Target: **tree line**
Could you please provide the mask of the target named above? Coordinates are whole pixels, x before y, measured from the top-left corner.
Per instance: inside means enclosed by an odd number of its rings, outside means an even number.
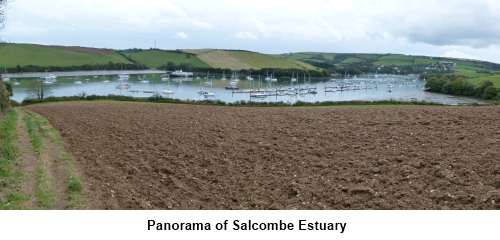
[[[500,88],[496,88],[492,81],[485,81],[478,85],[472,84],[465,76],[455,75],[431,75],[425,77],[427,78],[426,85],[426,89],[431,92],[443,93],[447,94],[464,96],[475,97],[484,99],[489,100],[500,100]]]
[[[148,69],[146,65],[134,63],[117,63],[109,62],[106,64],[91,64],[72,66],[45,66],[25,65],[21,66],[20,64],[15,67],[12,67],[4,69],[6,73],[13,73],[36,72],[44,72],[67,71],[82,71],[105,70],[141,70]]]

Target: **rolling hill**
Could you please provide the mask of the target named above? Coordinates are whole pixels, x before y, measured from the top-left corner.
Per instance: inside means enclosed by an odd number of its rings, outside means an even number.
[[[356,70],[362,69],[366,71],[375,71],[383,67],[392,70],[396,67],[400,70],[406,69],[410,71],[426,72],[426,67],[435,65],[442,61],[446,61],[455,63],[456,67],[451,73],[465,76],[473,83],[478,84],[484,81],[489,80],[493,82],[496,86],[500,86],[500,64],[476,60],[421,56],[417,56],[397,54],[368,54],[346,53],[329,53],[308,52],[281,54],[282,57],[308,63],[315,66],[333,71],[341,72],[355,69]]]
[[[22,66],[26,66],[30,65],[44,67],[52,66],[63,67],[72,66],[93,65],[108,64],[109,62],[130,64],[131,62],[113,50],[92,48],[77,47],[50,46],[30,44],[14,44],[0,43],[0,67],[5,68],[13,68],[18,65]]]
[[[228,50],[206,49],[200,49],[196,50],[184,50],[184,52],[195,54],[204,62],[214,68],[225,68],[235,70],[244,70],[253,69],[258,70],[266,68],[287,69],[319,70],[318,68],[303,62],[291,59],[283,58],[279,56],[264,54],[255,52],[236,50]]]
[[[188,64],[194,67],[199,68],[209,68],[209,65],[201,61],[195,54],[178,51],[172,51],[155,49],[153,50],[126,50],[121,52],[132,60],[139,63],[143,64],[150,68],[156,68],[167,65],[169,63],[176,65]]]
[[[455,59],[435,57],[403,55],[399,54],[372,54],[304,52],[275,55],[239,50],[202,49],[170,50],[151,49],[147,50],[136,49],[122,50],[103,49],[82,47],[51,46],[32,44],[22,44],[0,43],[0,69],[7,70],[22,66],[55,67],[60,67],[64,70],[74,70],[70,67],[87,65],[128,64],[144,65],[150,68],[156,68],[169,64],[175,67],[200,69],[213,68],[239,70],[259,70],[267,68],[284,69],[321,70],[325,69],[334,72],[343,72],[347,70],[362,71],[375,71],[381,67],[391,70],[396,66],[402,71],[425,71],[425,66],[430,66],[441,61],[451,61],[457,64],[454,73],[466,76],[472,82],[477,84],[487,80],[494,82],[496,86],[500,86],[500,64],[464,59]]]

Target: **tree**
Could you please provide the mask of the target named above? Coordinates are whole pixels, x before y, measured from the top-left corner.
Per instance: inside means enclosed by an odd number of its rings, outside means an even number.
[[[30,89],[31,95],[34,98],[38,100],[43,101],[44,100],[48,90],[45,85],[43,79],[39,79],[41,80],[32,81]]]

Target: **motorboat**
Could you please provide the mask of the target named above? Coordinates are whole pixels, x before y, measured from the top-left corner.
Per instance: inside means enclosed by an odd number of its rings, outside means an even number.
[[[187,78],[191,78],[195,75],[194,74],[193,72],[185,72],[182,70],[177,70],[171,73],[170,74],[171,77]]]

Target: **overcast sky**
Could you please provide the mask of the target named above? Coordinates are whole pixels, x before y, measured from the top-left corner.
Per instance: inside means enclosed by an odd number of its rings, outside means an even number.
[[[4,41],[114,48],[153,48],[155,40],[159,48],[171,49],[190,48],[219,48],[242,49],[272,53],[304,51],[341,52],[399,53],[482,59],[500,63],[500,0],[304,0],[119,0],[12,0],[8,7],[7,26],[0,34]]]

